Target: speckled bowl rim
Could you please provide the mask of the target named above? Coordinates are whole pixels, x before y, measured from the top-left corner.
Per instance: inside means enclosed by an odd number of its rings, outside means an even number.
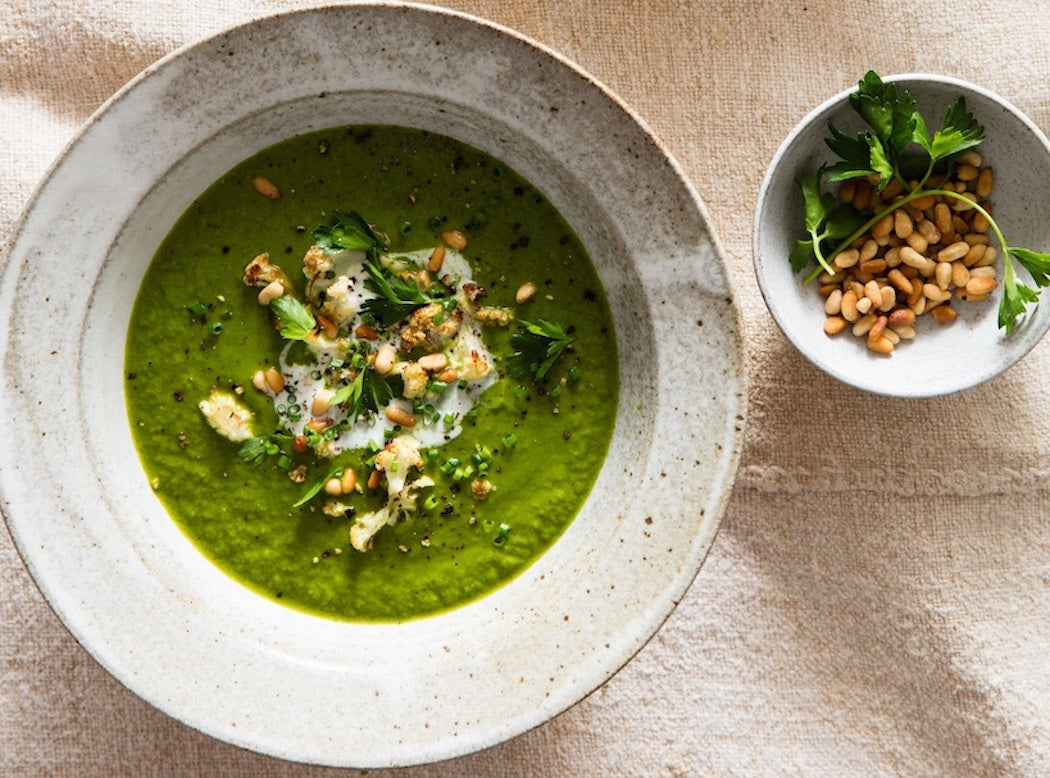
[[[82,646],[121,683],[158,709],[212,737],[282,759],[335,766],[390,767],[440,761],[489,747],[543,723],[593,692],[639,651],[675,608],[704,562],[728,501],[740,458],[747,402],[747,379],[741,322],[724,256],[698,195],[646,124],[611,92],[567,59],[514,31],[470,15],[414,3],[376,2],[306,8],[257,19],[181,48],[147,69],[106,102],[84,125],[52,166],[27,207],[9,244],[0,285],[0,319],[9,325],[3,344],[0,437],[0,507],[23,561],[48,603]],[[581,553],[580,568],[612,584],[605,601],[583,600],[582,584],[565,572],[566,591],[556,589],[561,569],[531,570],[483,600],[439,616],[396,625],[345,624],[297,613],[248,592],[213,568],[166,520],[158,524],[152,508],[142,521],[156,536],[156,547],[135,523],[116,518],[146,486],[141,468],[111,474],[75,462],[93,443],[87,432],[127,443],[111,413],[82,391],[90,385],[82,353],[75,354],[76,371],[55,369],[63,348],[92,348],[121,327],[89,304],[83,311],[85,330],[70,341],[41,330],[46,312],[21,321],[27,291],[40,292],[45,222],[58,202],[82,197],[83,178],[74,175],[95,142],[97,130],[185,62],[269,25],[304,26],[322,15],[362,19],[369,14],[429,26],[437,23],[486,37],[496,51],[508,48],[556,85],[572,84],[581,100],[619,119],[633,164],[653,164],[655,180],[672,185],[665,194],[680,210],[664,255],[630,254],[647,293],[655,397],[651,408],[639,409],[652,458],[638,464],[638,491],[645,496],[666,491],[658,510],[613,517],[606,539],[612,549],[588,547],[576,522],[542,559],[564,562],[563,548]],[[511,618],[503,610],[543,585],[547,594],[589,602],[594,610],[529,616],[532,630],[515,635],[524,645],[477,646],[478,657],[461,658],[456,652],[487,635],[470,634],[476,623],[495,629]],[[405,644],[432,652],[380,679],[368,662],[347,659],[348,647],[398,652]],[[624,541],[628,522],[641,549],[633,568],[605,570],[598,562]],[[663,214],[644,199],[618,215],[617,228],[637,228]],[[107,257],[86,260],[100,266],[95,292],[109,296],[125,280]],[[71,485],[40,490],[41,479],[65,460]],[[230,596],[258,629],[221,621]],[[460,681],[476,695],[468,700],[450,683],[427,687],[428,671]],[[688,306],[686,319],[653,321],[666,302]],[[657,450],[678,433],[697,447],[666,456]],[[42,444],[67,429],[80,436],[58,450]],[[133,592],[123,602],[101,601],[93,583],[109,591]],[[37,399],[45,391],[64,399],[45,414]],[[114,256],[125,238],[123,226],[108,238]],[[682,379],[696,382],[681,398],[669,392]],[[159,558],[167,543],[181,555],[175,563]],[[126,558],[110,558],[111,545],[126,542]],[[695,364],[678,367],[683,349],[694,351]],[[636,583],[643,605],[622,594]],[[492,674],[483,684],[473,674],[479,667]],[[307,640],[319,642],[315,651],[297,652]],[[354,699],[355,683],[368,690]],[[88,207],[74,218],[90,219]]]
[[[847,97],[857,90],[855,83],[814,107],[794,126],[773,155],[756,198],[752,236],[753,270],[770,315],[793,346],[815,366],[844,383],[874,394],[913,399],[932,398],[966,390],[990,381],[1012,367],[1036,346],[1050,327],[1050,311],[1045,303],[1033,308],[1010,337],[999,336],[1000,348],[987,344],[982,358],[971,365],[938,366],[935,350],[921,332],[918,341],[904,345],[889,359],[866,353],[862,343],[840,343],[836,354],[835,339],[827,339],[818,328],[800,329],[798,317],[787,310],[781,295],[783,273],[770,267],[778,263],[786,265],[790,245],[768,257],[763,242],[769,220],[781,218],[784,203],[772,201],[771,188],[786,174],[786,159],[795,152],[801,137],[818,125],[823,129],[832,113],[846,114]],[[1010,101],[986,88],[955,76],[920,72],[908,72],[881,77],[883,81],[916,89],[927,83],[949,86],[984,100],[1017,123],[1032,144],[1041,147],[1043,168],[1050,157],[1050,141],[1039,127]],[[990,315],[992,331],[1000,290],[996,290],[991,306],[987,306],[982,324],[964,323],[970,333],[988,329]],[[900,369],[892,360],[909,349],[920,364]],[[961,315],[958,328],[935,334],[942,339],[950,338],[964,328]],[[820,313],[820,304],[812,289],[812,309]],[[832,159],[820,140],[821,153],[814,156]],[[1026,271],[1019,270],[1020,281],[1028,278]],[[795,278],[795,287],[802,287],[801,279]],[[977,110],[978,121],[987,120]],[[1015,233],[1007,231],[1008,240]],[[1018,240],[1015,245],[1029,245]]]

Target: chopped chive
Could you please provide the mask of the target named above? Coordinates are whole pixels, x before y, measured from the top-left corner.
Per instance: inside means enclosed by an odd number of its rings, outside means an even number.
[[[431,512],[437,508],[440,502],[440,501],[437,495],[432,494],[427,497],[423,504],[424,509],[429,512]]]
[[[571,366],[568,370],[566,374],[568,380],[574,383],[579,381],[581,376],[580,370],[575,366]]]
[[[207,309],[205,305],[199,301],[186,306],[188,311],[195,316],[201,316],[205,314]]]
[[[277,463],[278,467],[282,469],[286,470],[290,469],[292,462],[291,458],[286,455],[282,453],[278,458]]]

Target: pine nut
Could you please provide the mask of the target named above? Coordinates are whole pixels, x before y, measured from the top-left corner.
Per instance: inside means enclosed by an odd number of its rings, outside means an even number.
[[[920,213],[933,207],[936,201],[936,195],[927,195],[914,199],[908,206],[915,211]]]
[[[889,312],[896,304],[896,295],[892,286],[887,285],[880,288],[881,300],[878,309],[883,312]]]
[[[367,485],[370,490],[376,489],[380,484],[382,476],[379,470],[372,470],[367,481]]]
[[[824,332],[828,335],[834,335],[843,331],[847,326],[847,321],[841,316],[835,315],[826,318],[823,326]]]
[[[950,207],[954,211],[958,213],[972,210],[974,206],[973,200],[968,197],[962,197],[964,198],[954,199]]]
[[[867,333],[869,341],[876,341],[883,337],[883,333],[887,327],[888,319],[886,316],[878,316]]]
[[[258,193],[269,199],[275,200],[280,198],[281,195],[279,190],[275,184],[267,178],[262,176],[255,176],[252,180],[252,186]]]
[[[978,196],[982,198],[988,197],[992,190],[994,182],[994,174],[992,168],[988,167],[982,169],[978,177],[975,191]]]
[[[870,330],[877,320],[877,318],[874,314],[868,313],[860,318],[853,324],[852,331],[853,335],[858,337],[866,335]]]
[[[894,232],[899,239],[905,239],[912,234],[914,227],[911,217],[904,210],[897,210],[894,214]]]
[[[879,246],[873,239],[867,239],[861,246],[859,250],[859,261],[862,263],[874,258],[878,254]]]
[[[965,266],[971,267],[977,263],[983,256],[987,248],[986,244],[980,244],[978,243],[971,246],[962,261]]]
[[[357,483],[357,478],[355,470],[350,467],[346,467],[343,472],[340,478],[340,484],[342,493],[347,494],[353,492]]]
[[[418,365],[428,372],[433,372],[442,370],[448,366],[448,358],[444,353],[438,352],[432,354],[428,354],[421,357],[417,360]]]
[[[273,300],[283,296],[284,292],[283,283],[279,280],[274,280],[268,284],[258,293],[257,298],[259,305],[266,306],[270,304]]]
[[[958,160],[960,164],[970,165],[976,168],[980,168],[982,164],[982,157],[978,151],[970,149],[961,154]]]
[[[917,269],[925,275],[932,275],[936,265],[934,261],[920,254],[910,247],[906,246],[900,248],[900,257],[903,263]]]
[[[895,332],[899,337],[900,339],[907,340],[913,340],[916,336],[916,332],[913,325],[899,325],[897,326],[891,326],[891,331]]]
[[[396,424],[406,428],[413,427],[416,421],[413,415],[401,406],[392,404],[386,407],[385,412],[387,419]]]
[[[970,277],[970,272],[963,261],[961,260],[952,263],[951,284],[957,287],[965,287],[966,284]]]
[[[958,241],[938,251],[937,260],[942,263],[949,262],[965,257],[970,249],[970,245],[964,241]]]
[[[907,245],[919,253],[923,254],[929,249],[929,241],[920,231],[914,231],[906,240]]]
[[[977,277],[996,278],[997,274],[994,267],[982,265],[970,269],[970,277]]]
[[[912,284],[912,290],[907,299],[909,305],[913,304],[919,300],[923,299],[924,294],[923,289],[924,284],[921,278],[913,278],[911,282]]]
[[[852,204],[859,213],[869,209],[872,191],[870,183],[863,179],[857,179],[856,188]]]
[[[872,228],[872,235],[876,237],[879,236],[888,236],[894,227],[894,218],[892,214],[888,214],[878,221]]]
[[[957,167],[955,175],[958,180],[968,182],[977,179],[979,172],[977,168],[971,165],[961,164]]]
[[[865,262],[860,263],[858,267],[863,272],[875,275],[880,274],[886,270],[888,265],[886,259],[872,259]]]
[[[854,197],[856,192],[856,181],[852,179],[845,181],[839,189],[838,194],[840,202],[845,203],[852,203]]]
[[[389,374],[393,367],[396,357],[396,350],[390,343],[384,343],[379,349],[376,355],[374,365],[375,371],[381,375],[385,375]]]
[[[437,376],[438,380],[447,383],[451,383],[457,380],[458,376],[458,371],[454,368],[448,367]]]
[[[895,346],[900,342],[901,338],[897,332],[891,328],[887,327],[883,333],[883,337],[891,342]]]
[[[943,290],[947,290],[951,283],[952,275],[952,267],[951,263],[942,261],[937,263],[935,274],[936,284]]]
[[[939,306],[930,313],[931,318],[936,322],[940,324],[945,324],[954,322],[957,317],[957,314],[955,310],[949,306]]]
[[[331,496],[340,496],[343,492],[339,478],[333,477],[325,481],[324,489],[325,493]]]
[[[840,269],[845,269],[856,265],[859,260],[860,252],[855,249],[848,249],[838,254],[832,262],[833,266]]]
[[[842,307],[843,293],[838,289],[834,289],[828,296],[825,301],[824,308],[826,315],[833,316],[839,314]]]
[[[978,233],[986,233],[990,228],[990,223],[987,217],[982,212],[977,212],[974,216],[971,226],[974,231]]]
[[[947,233],[953,231],[952,217],[950,209],[947,204],[941,202],[934,206],[934,218],[936,227],[941,234]]]
[[[893,327],[910,326],[914,324],[916,318],[914,313],[908,309],[904,308],[898,308],[890,313],[888,317],[888,322],[889,326]]]
[[[868,341],[868,349],[874,352],[882,354],[889,354],[893,352],[894,346],[892,342],[887,337],[883,336],[874,341],[869,338]]]
[[[972,276],[965,286],[966,292],[972,295],[983,294],[989,292],[994,289],[997,285],[996,279],[983,276]]]
[[[858,299],[856,306],[857,311],[862,315],[867,315],[870,311],[873,305],[872,300],[866,296]]]
[[[324,416],[330,408],[330,401],[334,393],[328,389],[323,389],[316,394],[311,404],[311,414],[317,418]]]
[[[442,238],[447,245],[454,250],[461,251],[466,248],[468,242],[466,236],[462,233],[456,230],[443,232]]]
[[[935,222],[928,219],[924,219],[917,224],[917,230],[922,237],[926,239],[928,245],[941,242],[942,236],[941,231]],[[948,225],[950,228],[950,219]]]
[[[988,246],[979,259],[974,263],[974,267],[976,268],[994,265],[998,254],[997,248]]]
[[[437,246],[429,258],[427,267],[429,271],[436,273],[440,271],[443,265],[445,254],[445,246]]]
[[[933,302],[943,302],[951,298],[951,294],[945,290],[940,288],[937,284],[931,283],[926,283],[923,287],[923,292],[927,299]]]
[[[850,322],[854,322],[859,318],[858,299],[857,293],[851,289],[845,292],[842,297],[840,304],[840,312],[844,319]]]
[[[252,376],[252,381],[253,385],[257,390],[265,392],[270,389],[263,370],[256,370]]]
[[[285,386],[285,382],[283,376],[280,371],[272,366],[265,371],[264,375],[266,383],[272,392],[277,393],[281,392]]]
[[[307,422],[305,426],[315,432],[319,433],[323,431],[332,424],[331,419],[312,419],[311,421]]]
[[[910,295],[912,291],[912,286],[910,280],[899,270],[894,268],[889,271],[887,278],[889,282],[899,291],[906,295]]]
[[[516,292],[515,297],[516,303],[520,304],[524,303],[534,296],[537,290],[536,286],[533,283],[529,282],[520,286]]]
[[[828,297],[833,291],[837,290],[841,291],[841,286],[834,284],[824,284],[826,285],[821,285],[818,289],[819,294],[823,297]]]
[[[378,340],[380,334],[374,328],[364,324],[360,324],[355,329],[355,336],[362,339],[373,340]]]
[[[323,332],[326,337],[332,340],[336,339],[338,336],[338,326],[329,318],[320,314],[316,314],[315,317]]]

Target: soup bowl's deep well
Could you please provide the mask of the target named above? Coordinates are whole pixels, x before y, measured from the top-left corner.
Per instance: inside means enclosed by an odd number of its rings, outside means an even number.
[[[0,503],[15,543],[46,598],[79,641],[118,679],[155,706],[210,735],[279,757],[333,765],[390,766],[445,759],[510,738],[564,710],[609,678],[653,634],[686,590],[713,540],[738,462],[746,388],[737,314],[722,258],[697,197],[659,145],[629,111],[575,67],[507,30],[461,15],[418,6],[379,4],[318,9],[259,20],[178,52],[144,73],[98,112],[62,156],[36,195],[11,246],[0,290],[0,320],[5,330]],[[448,134],[506,161],[545,193],[579,235],[596,265],[614,312],[622,388],[611,450],[588,501],[562,537],[522,575],[483,599],[444,614],[401,624],[358,624],[327,620],[285,608],[242,587],[209,563],[171,521],[149,487],[124,420],[123,347],[135,292],[158,245],[179,215],[221,172],[268,145],[307,130],[361,123],[402,124]]]

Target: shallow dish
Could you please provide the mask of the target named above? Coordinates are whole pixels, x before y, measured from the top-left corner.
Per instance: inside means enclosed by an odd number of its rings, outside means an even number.
[[[510,738],[556,715],[598,687],[643,646],[687,590],[713,540],[738,463],[747,393],[738,318],[723,260],[699,200],[674,163],[631,111],[571,63],[507,30],[465,15],[422,6],[384,3],[323,8],[264,18],[178,51],[142,74],[91,117],[35,194],[11,246],[0,286],[0,319],[7,334],[3,355],[0,503],[16,545],[43,594],[79,642],[114,676],[160,710],[214,737],[281,758],[335,766],[382,767],[448,759]],[[123,351],[133,298],[151,257],[174,221],[220,172],[292,133],[357,123],[401,124],[449,134],[507,162],[545,192],[585,242],[613,306],[621,363],[619,412],[611,450],[582,512],[553,547],[519,577],[477,602],[443,614],[399,624],[346,623],[310,616],[258,596],[218,571],[175,526],[150,489],[124,422]],[[75,234],[75,271],[66,259]]]
[[[903,343],[889,356],[871,353],[862,341],[845,333],[830,338],[822,330],[825,314],[816,284],[803,284],[805,273],[794,274],[787,260],[796,240],[803,236],[803,202],[797,179],[836,159],[825,143],[829,122],[850,135],[862,129],[862,121],[849,105],[848,95],[857,89],[851,86],[805,116],[783,142],[773,158],[759,192],[753,230],[753,260],[758,283],[774,320],[796,348],[822,370],[846,383],[877,394],[906,397],[940,396],[975,386],[1000,374],[1031,350],[1050,326],[1050,315],[1045,306],[1034,308],[1008,337],[996,324],[1000,288],[987,301],[957,305],[958,320],[943,327],[921,315],[916,325],[917,338]],[[1010,243],[1044,253],[1050,250],[1050,225],[1038,204],[1050,196],[1050,144],[1044,134],[1015,107],[987,90],[954,78],[924,74],[905,74],[883,78],[910,91],[931,132],[939,126],[947,106],[962,94],[967,108],[985,128],[985,140],[977,149],[995,172],[995,188],[991,196],[996,219]],[[1021,269],[1018,278],[1031,286],[1029,276]],[[997,262],[1001,279],[1002,255]]]

